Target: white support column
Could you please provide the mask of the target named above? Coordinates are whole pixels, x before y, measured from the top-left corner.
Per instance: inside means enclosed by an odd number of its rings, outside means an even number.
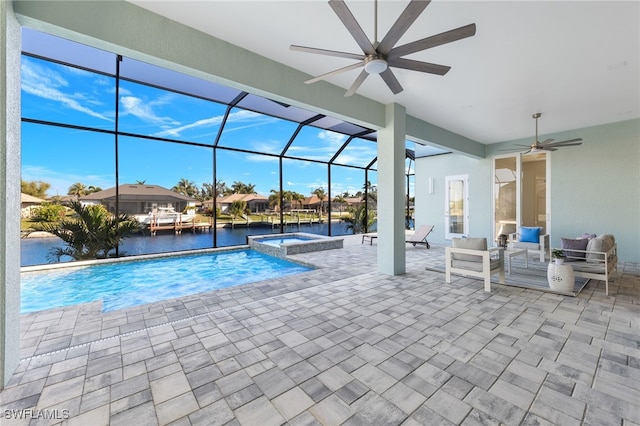
[[[405,257],[405,220],[404,215],[405,169],[406,109],[398,104],[388,104],[385,110],[385,128],[378,131],[377,150],[377,193],[378,197],[377,208],[377,226],[378,240],[377,255],[378,271],[390,275],[397,275],[404,274],[406,270]]]
[[[18,364],[19,358],[19,316],[20,294],[20,65],[21,37],[20,26],[14,14],[12,2],[0,1],[0,106],[2,110],[0,117],[0,198],[3,202],[0,205],[0,390],[7,384]]]

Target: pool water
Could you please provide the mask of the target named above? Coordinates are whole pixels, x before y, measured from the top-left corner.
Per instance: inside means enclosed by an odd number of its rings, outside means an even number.
[[[81,267],[73,267],[34,272],[22,272],[21,277],[21,313],[25,313],[103,300],[103,312],[224,288],[308,271],[312,268],[254,251],[256,250],[241,250],[191,255],[166,257],[155,259],[122,262]]]
[[[260,243],[278,247],[282,244],[289,243],[298,243],[312,241],[312,238],[292,237],[285,237],[281,238],[275,238],[261,239],[256,241]]]

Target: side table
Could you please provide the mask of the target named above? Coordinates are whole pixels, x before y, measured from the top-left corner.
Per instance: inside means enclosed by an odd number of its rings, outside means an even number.
[[[548,266],[547,275],[549,286],[553,291],[570,292],[574,290],[575,282],[575,277],[573,269],[571,265],[561,264],[553,262],[550,262]]]

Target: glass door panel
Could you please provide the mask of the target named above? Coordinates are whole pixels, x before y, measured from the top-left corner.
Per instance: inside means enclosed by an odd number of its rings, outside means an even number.
[[[449,176],[445,177],[445,232],[445,238],[448,239],[465,236],[468,228],[468,175],[462,175],[460,176]]]
[[[494,227],[496,237],[501,234],[509,235],[516,232],[517,220],[517,192],[518,185],[517,178],[518,174],[517,167],[517,157],[512,157],[496,158],[494,161],[494,216],[495,220]]]
[[[543,228],[547,233],[547,226],[546,219],[547,215],[546,166],[546,153],[533,154],[522,156],[522,215],[521,222],[522,226],[538,226]]]

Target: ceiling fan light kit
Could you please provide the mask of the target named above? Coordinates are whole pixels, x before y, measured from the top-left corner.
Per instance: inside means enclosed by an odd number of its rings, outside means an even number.
[[[429,4],[431,0],[411,0],[404,10],[381,41],[377,41],[377,0],[374,0],[374,41],[371,42],[343,0],[329,0],[329,4],[354,39],[362,50],[363,54],[358,54],[294,45],[289,46],[291,50],[357,60],[357,63],[335,70],[305,81],[305,83],[312,83],[357,68],[364,67],[350,88],[346,91],[345,96],[352,96],[370,74],[379,74],[391,91],[395,94],[402,92],[403,88],[391,70],[392,67],[439,75],[445,75],[451,67],[403,58],[404,56],[475,35],[476,29],[475,23],[468,25],[396,47],[395,45]]]
[[[388,64],[386,60],[379,56],[370,55],[372,56],[365,58],[364,70],[369,74],[379,74],[383,72],[388,68]]]

